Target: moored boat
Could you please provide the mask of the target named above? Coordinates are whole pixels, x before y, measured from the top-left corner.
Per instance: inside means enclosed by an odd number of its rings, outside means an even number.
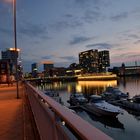
[[[136,95],[132,98],[133,102],[138,103],[140,104],[140,95]]]
[[[99,116],[105,116],[112,117],[116,117],[118,114],[123,113],[122,109],[119,107],[114,106],[114,105],[108,103],[104,100],[103,100],[101,96],[95,95],[91,95],[89,102],[90,103],[85,104],[84,107],[86,110],[90,112]]]
[[[132,98],[119,100],[117,101],[118,100],[114,101],[110,101],[111,104],[117,105],[129,110],[136,111],[134,112],[139,113],[140,111],[140,100],[138,99],[140,99],[139,95],[137,95],[133,97]]]
[[[70,98],[69,103],[72,105],[82,105],[88,102],[88,100],[84,97],[82,93],[74,93],[70,95]]]
[[[52,98],[56,101],[60,103],[61,104],[63,104],[61,97],[60,98],[59,93],[53,90],[48,90],[44,91],[44,94]]]
[[[119,100],[123,98],[128,98],[129,97],[129,93],[124,93],[121,91],[116,87],[107,87],[105,91],[103,92],[102,97],[106,100]]]

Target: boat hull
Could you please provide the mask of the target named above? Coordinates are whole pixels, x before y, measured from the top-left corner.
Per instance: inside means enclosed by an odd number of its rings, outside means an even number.
[[[111,117],[115,117],[120,113],[118,112],[113,112],[102,109],[98,108],[96,105],[92,104],[93,105],[89,104],[87,104],[83,107],[85,107],[88,112],[89,110],[89,112],[99,116],[104,116]]]

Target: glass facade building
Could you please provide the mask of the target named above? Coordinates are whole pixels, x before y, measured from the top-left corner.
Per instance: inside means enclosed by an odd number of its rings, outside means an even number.
[[[89,73],[98,72],[98,58],[99,60],[98,50],[89,50],[87,51],[86,51],[79,53],[79,63],[83,71],[83,73]]]
[[[99,51],[99,72],[105,72],[106,71],[106,67],[109,67],[110,65],[110,60],[109,51],[107,50],[103,50],[105,51]]]
[[[103,51],[99,51],[95,49],[96,50],[91,49],[93,50],[89,50],[82,52],[79,53],[79,64],[84,74],[85,73],[93,73],[104,72],[106,71],[106,67],[109,67],[110,65],[109,51],[105,50]]]

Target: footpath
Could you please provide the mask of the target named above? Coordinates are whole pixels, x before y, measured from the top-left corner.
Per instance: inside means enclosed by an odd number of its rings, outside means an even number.
[[[24,89],[22,85],[19,85],[19,99],[16,98],[16,85],[14,84],[13,86],[9,86],[5,84],[1,84],[3,85],[0,85],[0,140],[39,140],[39,136],[36,127],[31,110],[28,100],[25,96]]]

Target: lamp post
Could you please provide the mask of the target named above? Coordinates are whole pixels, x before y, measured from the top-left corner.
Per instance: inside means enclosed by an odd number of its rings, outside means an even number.
[[[18,74],[18,59],[17,61],[18,57],[17,44],[17,37],[16,24],[16,0],[13,0],[13,18],[14,32],[14,44],[16,55],[15,63],[16,73],[16,98],[19,99],[19,84],[18,81],[19,83],[18,79],[19,81]]]

